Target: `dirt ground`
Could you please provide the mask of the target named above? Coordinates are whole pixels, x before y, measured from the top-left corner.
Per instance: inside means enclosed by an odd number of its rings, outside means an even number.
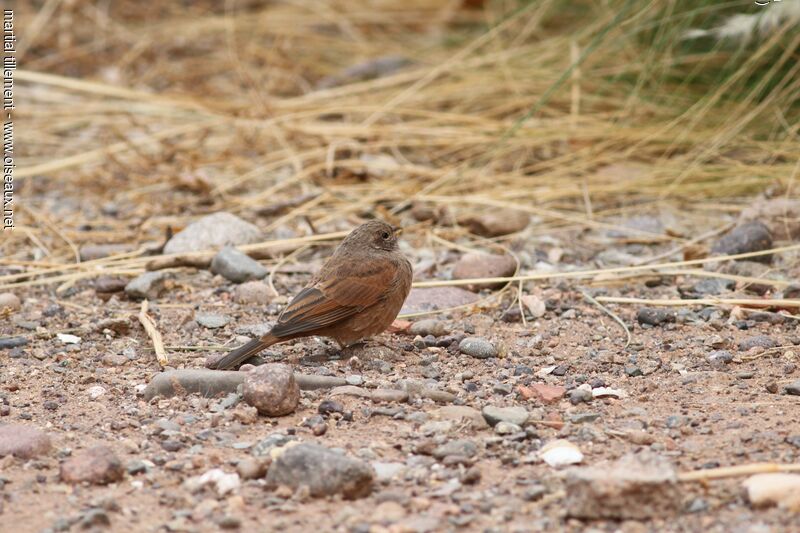
[[[503,299],[436,316],[457,339],[459,334],[485,337],[499,350],[498,358],[478,359],[459,352],[458,346],[430,347],[407,333],[393,333],[343,354],[313,338],[271,347],[264,358],[292,363],[300,373],[362,378],[361,389],[402,388],[405,380],[419,380],[456,396],[454,402],[480,410],[487,405],[525,407],[531,415],[525,431],[507,436],[466,424],[430,425],[443,403],[412,395],[408,403],[379,403],[349,395],[330,396],[330,390],[304,391],[296,413],[283,417],[242,417],[235,400],[191,395],[143,400],[143,388],[159,370],[150,341],[136,319],[140,303],[119,292],[101,299],[94,280],[80,281],[61,295],[48,286],[14,290],[23,305],[0,322],[0,336],[28,336],[29,344],[0,351],[0,403],[8,406],[0,422],[33,425],[51,435],[53,451],[28,460],[8,456],[0,460],[0,518],[9,531],[52,531],[101,527],[107,520],[114,531],[210,531],[219,529],[321,531],[791,531],[800,528],[798,516],[779,508],[753,509],[745,499],[741,477],[680,485],[682,504],[675,517],[646,520],[581,520],[567,517],[563,470],[543,463],[538,453],[544,444],[561,437],[580,447],[584,465],[594,465],[648,448],[671,461],[679,472],[758,462],[791,463],[797,461],[800,443],[797,396],[785,394],[782,387],[798,378],[797,357],[800,335],[796,319],[771,312],[743,312],[730,306],[679,308],[661,325],[644,326],[637,322],[638,306],[608,306],[630,327],[630,345],[621,326],[582,294],[672,299],[702,278],[654,276],[624,280],[615,288],[593,288],[590,281],[542,281],[528,286],[547,303],[545,315],[520,323],[509,291]],[[238,490],[220,497],[211,487],[192,493],[183,482],[214,467],[235,473],[239,462],[251,457],[254,445],[275,432],[337,448],[367,462],[400,463],[403,471],[389,481],[377,481],[371,494],[363,499],[309,498],[307,494],[265,487],[264,478],[242,480]],[[168,347],[236,345],[239,327],[274,321],[286,296],[266,306],[234,303],[234,284],[203,269],[178,268],[162,294],[150,303],[150,311]],[[126,469],[123,479],[108,485],[62,483],[58,467],[67,457],[96,444],[109,445]],[[598,263],[583,259],[611,249],[655,255],[662,247],[619,244],[613,238],[596,245],[597,232],[558,238],[571,246],[561,258],[561,269],[588,268]],[[308,250],[273,280],[281,296],[298,290],[331,249]],[[424,451],[457,438],[475,442],[478,452],[462,464],[445,464]],[[574,404],[570,392],[582,383],[622,390],[626,396]],[[346,414],[329,415],[325,433],[317,436],[304,422],[328,399],[341,403]],[[173,351],[169,352],[171,368],[199,367],[212,350]],[[513,241],[513,249],[530,252],[528,263],[554,247],[524,232]],[[565,387],[564,395],[548,404],[523,392],[538,382]],[[195,317],[205,312],[228,316],[229,324],[213,330],[196,324]],[[461,253],[438,257],[433,277],[438,277]],[[82,340],[68,345],[53,333],[71,331]],[[775,271],[785,280],[793,270],[778,258]],[[722,297],[755,295],[731,286]],[[709,360],[709,353],[727,352],[723,362]],[[753,338],[758,347],[739,346]],[[104,331],[92,327],[106,319]]]

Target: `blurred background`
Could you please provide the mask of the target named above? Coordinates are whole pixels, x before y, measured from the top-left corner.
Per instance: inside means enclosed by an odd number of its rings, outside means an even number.
[[[506,1],[458,0],[216,1],[36,0],[14,4],[18,47],[16,134],[17,229],[0,242],[0,254],[10,261],[74,262],[85,244],[119,244],[118,253],[161,241],[199,215],[225,210],[254,222],[272,239],[346,230],[359,218],[380,216],[401,222],[457,228],[473,214],[513,208],[533,216],[537,235],[603,226],[626,214],[678,211],[665,239],[690,240],[695,234],[722,228],[755,199],[794,196],[800,156],[798,139],[800,84],[800,11],[796,2],[664,0]]]

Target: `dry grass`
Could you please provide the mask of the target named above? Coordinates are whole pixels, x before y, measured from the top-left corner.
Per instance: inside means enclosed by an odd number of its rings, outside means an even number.
[[[578,2],[574,14],[554,0],[527,3],[495,2],[481,10],[464,9],[459,1],[226,1],[224,10],[209,0],[186,7],[174,2],[65,2],[51,0],[21,4],[16,13],[25,69],[18,71],[17,140],[19,192],[18,228],[0,243],[0,265],[9,267],[0,289],[55,283],[60,290],[102,273],[134,275],[155,258],[146,251],[199,214],[226,209],[256,221],[275,238],[249,251],[334,240],[365,213],[395,218],[414,201],[448,207],[456,215],[484,210],[517,209],[537,216],[536,234],[615,227],[616,216],[663,208],[679,208],[686,227],[723,228],[751,196],[762,191],[795,197],[800,155],[797,97],[800,92],[800,62],[795,62],[800,37],[785,26],[758,45],[723,84],[705,86],[687,83],[679,76],[687,69],[709,68],[729,57],[724,50],[682,55],[642,44],[642,33],[662,30],[676,13],[663,12],[661,2]],[[404,56],[412,65],[371,80],[345,79],[342,85],[321,89],[320,82],[352,65],[385,56]],[[407,228],[411,238],[437,246],[471,246],[474,241],[464,230],[420,224]],[[131,242],[137,251],[76,264],[77,250],[83,243]],[[744,85],[778,45],[787,51],[772,65],[774,86],[765,97],[760,84]],[[673,254],[699,239],[688,231],[669,235]],[[277,214],[259,215],[261,209],[283,202],[288,207]],[[688,263],[666,261],[646,268],[676,269]],[[117,216],[101,210],[110,201],[121,209]],[[290,228],[296,236],[287,240],[282,228]],[[507,282],[536,279],[518,275]]]

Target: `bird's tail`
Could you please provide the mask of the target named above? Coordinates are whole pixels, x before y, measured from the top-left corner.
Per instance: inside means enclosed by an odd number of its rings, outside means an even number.
[[[251,357],[257,354],[266,348],[280,341],[279,337],[269,334],[262,337],[254,339],[235,349],[219,360],[212,368],[219,370],[225,370],[234,368]]]

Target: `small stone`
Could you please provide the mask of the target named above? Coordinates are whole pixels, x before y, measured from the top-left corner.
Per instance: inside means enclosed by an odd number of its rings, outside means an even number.
[[[267,485],[274,488],[283,485],[295,490],[304,485],[308,487],[311,497],[321,497],[339,494],[348,499],[360,498],[366,496],[371,492],[374,475],[372,468],[364,462],[333,451],[320,445],[309,443],[303,443],[293,446],[283,448],[268,470],[266,481]]]
[[[112,524],[107,512],[103,509],[94,508],[89,510],[84,513],[79,522],[80,528],[83,529],[89,529],[96,530],[96,528],[107,527]]]
[[[772,234],[767,226],[760,221],[754,220],[742,224],[733,229],[728,233],[720,238],[712,247],[711,252],[715,255],[733,255],[760,251],[772,248],[773,242]],[[771,263],[772,255],[765,255],[748,258],[747,260],[767,263]]]
[[[13,312],[17,311],[21,309],[21,301],[15,294],[8,292],[5,293],[0,293],[0,311],[3,311],[5,309],[9,309]]]
[[[371,399],[371,395],[370,391],[361,387],[350,385],[343,385],[345,386],[334,387],[330,392],[330,396],[350,396],[368,399]]]
[[[245,480],[262,478],[266,475],[267,469],[269,463],[265,461],[255,458],[244,458],[237,463],[237,472],[241,479]]]
[[[546,383],[535,383],[525,388],[530,391],[531,395],[529,396],[523,393],[526,398],[538,398],[542,403],[548,404],[557,402],[565,396],[566,392],[566,388],[562,386],[545,384]]]
[[[31,459],[41,455],[49,453],[51,449],[51,441],[49,436],[44,432],[34,427],[25,424],[0,424],[0,457],[13,456],[23,459]]]
[[[400,520],[405,517],[406,512],[402,505],[393,501],[384,501],[377,505],[371,512],[371,520],[384,525],[392,524]]]
[[[797,380],[789,384],[784,387],[785,392],[790,395],[795,395],[800,396],[800,380]]]
[[[242,520],[238,517],[230,515],[225,515],[218,520],[217,524],[222,530],[239,529],[242,524]]]
[[[521,211],[504,209],[500,211],[495,211],[483,213],[479,215],[468,217],[458,222],[467,226],[472,234],[490,238],[515,233],[521,231],[527,227],[530,221],[530,215]]]
[[[649,452],[636,455],[629,454],[609,466],[594,466],[569,470],[566,479],[566,508],[569,516],[584,519],[645,520],[673,515],[681,508],[682,494],[674,468],[664,459]]]
[[[569,396],[571,404],[576,405],[583,403],[588,403],[595,399],[591,388],[589,387],[580,386],[570,391]]]
[[[452,421],[460,424],[466,421],[472,428],[477,430],[486,428],[488,425],[486,420],[480,411],[471,407],[455,405],[449,405],[440,408],[432,412],[432,418],[444,421]]]
[[[249,281],[236,286],[233,293],[233,298],[236,303],[243,304],[266,305],[270,303],[273,297],[273,293],[269,286],[265,283],[260,281]]]
[[[97,293],[114,293],[123,291],[128,282],[124,278],[111,276],[101,276],[94,281],[94,288]]]
[[[541,448],[539,454],[543,461],[552,467],[556,468],[576,464],[582,462],[584,457],[580,449],[574,444],[564,439],[560,439],[549,442]]]
[[[346,383],[349,385],[355,386],[359,386],[363,385],[364,381],[363,377],[360,375],[349,375],[345,377]]]
[[[105,388],[99,385],[91,386],[87,391],[88,396],[92,400],[96,400],[102,396],[107,392]]]
[[[236,392],[238,386],[242,384],[247,373],[232,371],[221,371],[202,369],[181,369],[162,372],[155,375],[144,391],[144,398],[148,401],[156,396],[171,397],[176,395],[191,394],[199,394],[206,397],[214,397]]]
[[[747,351],[755,347],[766,349],[770,349],[778,346],[781,344],[775,339],[766,335],[758,335],[756,336],[750,337],[740,342],[738,346],[739,351]]]
[[[765,473],[754,475],[744,481],[743,485],[747,492],[748,499],[753,507],[764,507],[776,505],[794,512],[800,511],[800,475],[787,473]]]
[[[220,469],[214,468],[201,475],[186,479],[183,484],[186,489],[193,493],[197,492],[207,485],[214,485],[218,496],[221,497],[239,490],[241,483],[238,473],[227,473]]]
[[[121,462],[114,452],[108,446],[100,445],[78,452],[61,464],[60,473],[61,480],[67,483],[77,483],[86,482],[103,485],[120,481],[124,476],[125,470]]]
[[[473,292],[457,287],[433,287],[431,288],[413,288],[406,299],[400,312],[402,314],[407,314],[430,311],[466,305],[478,302],[479,296]]]
[[[476,253],[468,253],[461,258],[454,266],[452,275],[454,279],[462,280],[467,279],[486,278],[505,277],[512,276],[516,270],[517,264],[514,258],[508,255],[503,255]],[[466,289],[476,292],[482,289],[499,287],[505,284],[505,282],[490,282],[488,283],[478,283],[467,285]]]
[[[522,428],[518,425],[507,422],[501,421],[494,426],[494,430],[496,434],[501,435],[509,435],[518,433],[522,431]]]
[[[669,322],[675,322],[676,318],[675,313],[669,309],[645,307],[641,307],[637,313],[637,320],[640,324],[644,324],[654,326]]]
[[[230,321],[229,317],[222,315],[210,313],[201,313],[196,315],[195,319],[197,323],[206,328],[211,329],[217,329],[226,326]]]
[[[719,368],[733,361],[733,355],[729,351],[725,350],[719,350],[712,352],[706,356],[707,361],[714,367]]]
[[[467,355],[480,359],[485,359],[495,357],[497,356],[497,351],[494,345],[486,339],[481,337],[466,337],[459,344],[459,349],[461,353]]]
[[[158,271],[150,271],[142,274],[130,281],[125,287],[125,292],[130,298],[154,300],[158,298],[165,288],[165,283],[168,278],[166,273]]]
[[[377,389],[372,391],[371,398],[373,402],[392,402],[403,403],[408,401],[409,397],[408,392],[402,390],[388,389]]]
[[[226,246],[234,246],[253,243],[259,241],[262,237],[261,231],[255,226],[230,213],[224,212],[218,212],[206,216],[192,223],[171,238],[164,247],[164,254],[172,254],[199,251],[220,248]]]
[[[470,458],[476,455],[478,451],[477,445],[472,441],[464,439],[458,439],[450,441],[435,448],[433,452],[434,457],[440,460],[448,456],[462,456],[468,458]]]
[[[131,251],[132,247],[126,244],[89,244],[79,247],[79,253],[80,257],[83,262],[104,258],[109,256],[123,253]]]
[[[230,246],[226,246],[219,251],[214,257],[211,262],[210,270],[215,274],[220,275],[230,281],[236,283],[242,283],[248,281],[261,279],[267,276],[268,270],[259,263],[244,253]]]
[[[403,463],[395,462],[380,462],[376,461],[371,463],[371,465],[376,475],[376,481],[383,483],[388,482],[404,471],[406,467]]]
[[[440,337],[448,334],[449,330],[444,322],[436,319],[425,319],[413,323],[410,327],[409,331],[411,335],[419,335],[423,337],[430,335],[436,337]]]
[[[511,423],[519,426],[523,426],[530,416],[525,408],[517,406],[505,407],[487,406],[482,409],[483,417],[490,426],[494,426],[501,421]]]
[[[243,387],[243,400],[258,409],[259,413],[269,416],[282,416],[294,412],[300,400],[300,390],[290,366],[284,364],[274,363],[260,366],[246,374]]]
[[[25,337],[21,337],[8,337],[0,338],[0,349],[11,349],[26,345],[30,341]]]
[[[589,412],[587,413],[578,413],[569,415],[568,418],[570,422],[575,424],[590,423],[595,421],[601,417],[600,413],[593,413]]]

